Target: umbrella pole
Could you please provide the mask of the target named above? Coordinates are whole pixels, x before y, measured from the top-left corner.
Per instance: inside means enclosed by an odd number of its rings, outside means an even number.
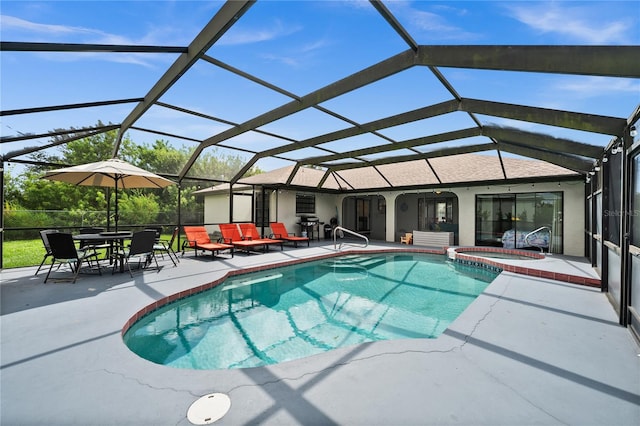
[[[111,225],[111,209],[110,192],[110,188],[106,186],[106,192],[107,212],[107,231],[110,231]]]
[[[118,187],[117,182],[118,184],[118,180],[116,177],[115,182],[115,230],[117,233],[118,229],[118,221],[119,217],[118,210]]]

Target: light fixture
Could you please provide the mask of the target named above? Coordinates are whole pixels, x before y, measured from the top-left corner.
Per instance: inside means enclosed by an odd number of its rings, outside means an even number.
[[[608,162],[608,157],[604,156],[602,160],[603,164],[604,163]]]
[[[589,171],[589,174],[593,176],[594,174],[595,176],[595,171],[591,170],[593,171]]]
[[[602,169],[598,166],[597,166],[593,169],[597,172],[598,172]]]
[[[630,129],[630,136],[634,137],[637,136],[637,131],[635,126],[632,126]]]
[[[612,155],[623,152],[622,143],[622,141],[618,139],[614,144],[612,147],[611,152]]]

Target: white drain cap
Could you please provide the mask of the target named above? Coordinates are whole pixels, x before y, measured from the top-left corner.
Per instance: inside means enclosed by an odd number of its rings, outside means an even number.
[[[203,425],[210,424],[220,419],[229,411],[231,404],[229,396],[221,393],[211,393],[200,398],[191,405],[188,411],[187,416],[188,420],[193,424],[198,425]]]

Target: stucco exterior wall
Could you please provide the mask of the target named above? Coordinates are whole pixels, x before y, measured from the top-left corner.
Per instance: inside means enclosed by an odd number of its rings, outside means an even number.
[[[229,210],[229,193],[218,193],[204,196],[204,219],[205,223],[230,223]],[[251,204],[252,200],[250,195],[234,195],[234,220],[237,222],[251,222]]]
[[[522,193],[541,192],[563,192],[563,255],[584,256],[584,187],[582,181],[538,183],[533,184],[476,186],[442,189],[454,193],[458,198],[459,246],[473,246],[475,242],[475,196],[481,194]],[[299,234],[300,230],[298,224],[300,215],[296,215],[295,208],[297,190],[280,190],[270,195],[270,220],[284,223],[289,232]],[[342,211],[342,204],[345,197],[351,197],[359,195],[356,191],[341,195],[325,194],[316,194],[316,212],[313,216],[317,216],[321,222],[329,223],[330,219],[337,216],[340,224],[343,224]],[[378,192],[386,201],[386,229],[384,233],[386,241],[398,241],[398,223],[402,223],[402,212],[397,211],[396,198],[403,193],[419,193],[419,190],[400,192],[396,191]],[[205,220],[210,223],[228,223],[228,196],[217,194],[205,196]],[[234,206],[235,221],[251,221],[251,197],[235,197]],[[417,206],[409,207],[412,212],[403,214],[415,214]],[[320,226],[320,238],[323,238],[323,227]]]
[[[274,193],[271,197],[271,220],[284,223],[290,233],[300,234],[300,229],[298,225],[300,215],[296,215],[296,193],[299,191],[279,190],[277,195]],[[340,206],[337,202],[338,196],[329,194],[315,194],[316,204],[316,210],[315,214],[309,214],[306,216],[315,216],[319,218],[320,222],[329,223],[330,219],[336,216],[336,206]],[[320,238],[324,238],[322,224],[320,227]]]
[[[483,194],[550,192],[563,192],[563,254],[578,256],[584,256],[584,187],[582,181],[572,181],[570,182],[558,182],[511,185],[500,185],[476,186],[442,189],[454,193],[458,197],[459,209],[459,246],[473,246],[475,242],[475,195]],[[403,193],[419,193],[419,190],[410,191],[379,192],[386,200],[387,207],[386,214],[386,242],[399,241],[397,236],[401,232],[398,228],[398,223],[402,223],[402,214],[416,215],[417,205],[408,206],[407,212],[398,211],[396,205],[396,198]],[[349,196],[358,195],[350,192]],[[339,198],[340,204],[344,197]],[[411,230],[406,230],[402,232],[411,232]]]

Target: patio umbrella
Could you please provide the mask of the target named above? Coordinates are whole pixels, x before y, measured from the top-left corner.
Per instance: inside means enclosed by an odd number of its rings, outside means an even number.
[[[135,188],[163,188],[176,183],[170,180],[135,166],[122,160],[115,158],[107,160],[64,168],[46,172],[43,178],[77,185],[90,186],[107,187],[115,189],[115,229],[118,230],[118,189]]]

